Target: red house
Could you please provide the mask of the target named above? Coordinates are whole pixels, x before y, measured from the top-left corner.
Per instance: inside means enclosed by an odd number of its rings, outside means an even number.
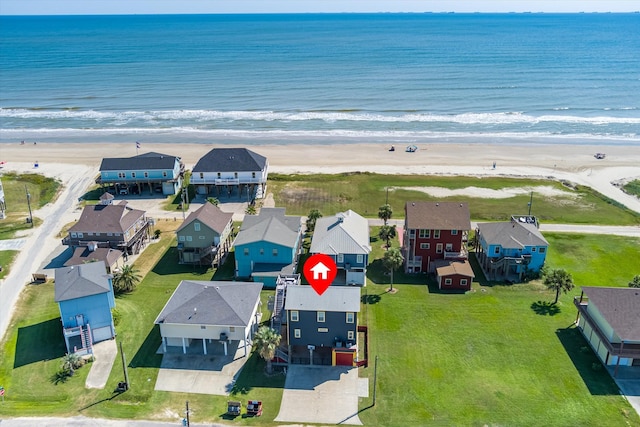
[[[468,253],[465,246],[471,226],[468,203],[447,202],[415,201],[405,203],[405,221],[403,245],[403,252],[405,259],[405,272],[409,273],[424,272],[434,273],[436,268],[436,261],[440,260],[455,261],[467,261]]]
[[[457,291],[462,290],[466,291],[470,290],[473,279],[475,276],[472,268],[470,264],[467,260],[457,261],[438,260],[434,261],[437,281],[439,290],[452,290]]]

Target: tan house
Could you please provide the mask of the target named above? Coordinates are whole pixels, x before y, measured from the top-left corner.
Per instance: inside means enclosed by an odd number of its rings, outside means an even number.
[[[223,212],[216,206],[207,202],[202,207],[191,213],[177,230],[179,260],[180,264],[218,264],[228,251],[231,245],[232,233],[232,214]]]

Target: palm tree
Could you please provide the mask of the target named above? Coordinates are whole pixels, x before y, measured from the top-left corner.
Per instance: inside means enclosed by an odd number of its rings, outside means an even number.
[[[312,209],[307,216],[306,227],[307,231],[312,232],[315,230],[315,227],[317,220],[323,216],[321,212],[320,211],[316,209]]]
[[[207,201],[215,206],[218,206],[219,204],[219,200],[217,198],[213,197],[209,197],[208,196]]]
[[[386,226],[389,219],[391,219],[393,211],[391,206],[388,204],[386,204],[379,207],[378,217],[384,221],[384,225]]]
[[[571,274],[563,269],[553,269],[545,274],[543,283],[548,287],[546,288],[556,291],[556,295],[554,303],[555,305],[558,301],[560,292],[562,291],[566,293],[572,289],[573,289],[574,285]]]
[[[404,258],[399,248],[391,248],[385,252],[383,259],[384,266],[390,270],[391,279],[391,283],[390,290],[393,291],[393,272],[401,266],[403,266]]]
[[[82,359],[78,354],[74,353],[66,353],[62,359],[63,365],[62,363],[62,368],[69,376],[73,376],[76,369],[82,366]]]
[[[140,282],[141,278],[138,270],[134,269],[131,265],[124,265],[122,269],[114,275],[113,282],[114,291],[117,293],[128,293],[133,291],[138,283]]]
[[[390,240],[396,237],[397,233],[395,225],[391,226],[387,225],[384,225],[380,227],[378,235],[379,238],[386,241],[386,248],[388,249],[390,246]]]
[[[255,205],[252,204],[248,206],[245,211],[245,214],[250,215],[256,215],[257,213],[257,211]]]
[[[632,281],[629,282],[628,285],[630,288],[640,288],[640,275],[635,275],[632,280]]]
[[[261,326],[254,336],[253,345],[257,350],[259,354],[267,363],[267,373],[272,374],[272,360],[275,355],[276,350],[281,340],[281,335],[275,330],[266,326]]]

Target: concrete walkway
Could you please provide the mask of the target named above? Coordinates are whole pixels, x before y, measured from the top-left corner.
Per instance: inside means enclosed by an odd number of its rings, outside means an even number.
[[[115,339],[99,342],[93,346],[93,352],[95,359],[92,363],[90,371],[86,379],[85,386],[87,388],[103,389],[106,385],[108,379],[115,360],[117,355],[117,347]]]

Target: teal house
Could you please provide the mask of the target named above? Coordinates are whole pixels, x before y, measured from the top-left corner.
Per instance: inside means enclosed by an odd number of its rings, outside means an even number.
[[[97,181],[101,185],[114,188],[117,195],[140,194],[155,194],[172,195],[179,192],[182,184],[182,179],[184,172],[184,165],[179,157],[154,152],[150,152],[127,158],[103,158],[100,168],[100,176]]]
[[[92,353],[93,344],[104,340],[111,339],[115,336],[115,329],[112,316],[111,309],[115,307],[115,302],[111,275],[106,273],[106,267],[103,261],[99,261],[80,265],[55,269],[55,282],[54,295],[59,307],[65,342],[68,353],[77,353],[81,355]]]
[[[539,273],[545,261],[548,247],[548,243],[533,222],[522,222],[514,219],[508,222],[484,223],[477,224],[476,235],[476,254],[478,261],[488,280],[508,280],[520,283],[528,273]]]
[[[301,216],[285,216],[285,208],[261,208],[259,215],[246,215],[235,241],[235,277],[242,279],[252,279],[257,282],[262,282],[265,288],[275,288],[276,279],[280,275],[289,275],[295,272],[301,244],[302,228]]]

